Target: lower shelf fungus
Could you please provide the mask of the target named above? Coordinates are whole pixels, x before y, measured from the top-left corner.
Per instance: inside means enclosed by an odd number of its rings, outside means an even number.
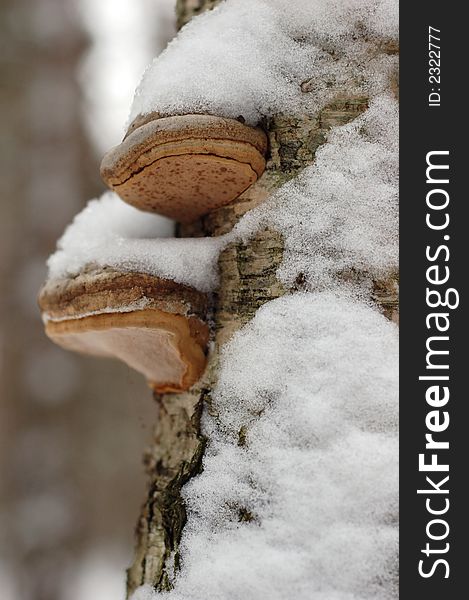
[[[142,210],[159,213],[181,222],[190,222],[207,213],[234,200],[257,180],[265,169],[265,154],[267,150],[267,137],[262,129],[245,125],[237,120],[207,115],[195,114],[159,118],[155,115],[137,119],[131,126],[123,142],[105,155],[101,165],[101,174],[106,184],[128,203]]]
[[[206,351],[209,338],[209,328],[204,320],[207,308],[207,296],[187,286],[146,274],[133,272],[127,273],[105,268],[86,271],[73,278],[53,279],[46,282],[39,293],[39,304],[42,311],[46,333],[53,341],[64,348],[91,355],[118,358],[145,376],[150,386],[158,393],[177,392],[190,388],[202,375],[206,362]]]

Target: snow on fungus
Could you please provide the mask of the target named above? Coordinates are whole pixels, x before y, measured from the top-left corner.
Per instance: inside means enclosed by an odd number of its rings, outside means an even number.
[[[101,163],[101,174],[105,183],[125,201],[139,209],[164,215],[182,222],[189,222],[232,201],[253,184],[264,171],[266,162],[264,157],[267,150],[267,137],[262,129],[245,125],[237,120],[201,114],[160,117],[156,114],[151,119],[138,117],[121,144],[109,151]]]
[[[120,271],[144,273],[163,279],[168,279],[203,292],[210,292],[215,288],[217,281],[217,261],[220,248],[223,241],[219,238],[174,238],[174,222],[159,215],[142,212],[120,200],[115,193],[108,191],[99,198],[90,201],[67,228],[57,244],[57,251],[48,258],[48,279],[58,279],[75,276],[88,268],[113,268]]]
[[[126,273],[111,269],[97,269],[90,271],[85,271],[73,278],[53,279],[46,282],[39,294],[39,304],[42,311],[48,337],[63,348],[97,356],[118,358],[145,376],[150,386],[158,393],[177,392],[190,388],[201,376],[205,368],[209,329],[203,318],[206,312],[206,295],[189,287],[143,273]]]

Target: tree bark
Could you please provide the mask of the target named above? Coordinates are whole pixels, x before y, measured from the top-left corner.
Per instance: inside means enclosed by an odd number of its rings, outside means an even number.
[[[128,572],[128,595],[145,582],[153,585],[157,591],[169,590],[177,574],[179,562],[179,545],[186,518],[186,512],[180,492],[185,483],[200,472],[205,442],[200,429],[200,420],[204,403],[209,403],[211,390],[216,383],[220,348],[237,330],[250,320],[261,305],[290,291],[301,289],[301,281],[297,282],[294,290],[287,290],[276,278],[276,272],[281,263],[283,254],[283,239],[277,231],[265,230],[260,232],[248,243],[233,243],[222,252],[219,261],[220,285],[213,299],[214,344],[204,379],[186,394],[155,396],[159,411],[154,437],[154,442],[144,458],[149,478],[149,489],[137,527],[137,544],[135,560]],[[314,116],[305,115],[300,119],[283,114],[262,124],[269,134],[270,150],[266,171],[258,181],[232,204],[218,209],[195,223],[178,227],[180,237],[217,236],[230,231],[242,215],[267,199],[276,189],[314,161],[316,150],[324,143],[326,134],[330,128],[350,122],[367,109],[368,101],[366,97],[341,96]],[[372,296],[387,317],[397,321],[397,274],[384,281],[374,281]],[[191,17],[215,6],[218,0],[177,0],[178,26],[184,25]],[[348,279],[361,276],[355,273],[344,276]]]
[[[213,8],[220,3],[220,0],[176,0],[176,8],[177,28],[179,29],[187,23],[191,18],[200,14],[205,11]]]

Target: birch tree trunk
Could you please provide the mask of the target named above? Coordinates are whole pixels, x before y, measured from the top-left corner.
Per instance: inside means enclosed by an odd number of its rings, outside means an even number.
[[[137,540],[135,560],[128,572],[127,586],[129,596],[140,584],[149,583],[159,591],[170,589],[172,580],[177,576],[179,561],[179,545],[187,517],[181,491],[185,483],[200,472],[204,451],[205,441],[199,427],[203,406],[210,401],[210,393],[217,381],[219,349],[237,330],[250,320],[261,305],[282,295],[302,288],[301,276],[297,281],[293,290],[286,290],[276,278],[276,272],[282,260],[283,250],[282,237],[276,231],[266,230],[260,232],[247,244],[235,243],[226,248],[219,258],[220,285],[213,299],[214,344],[206,374],[201,382],[189,392],[177,395],[154,395],[159,409],[152,447],[147,451],[144,460],[149,479],[148,491],[136,529]],[[270,153],[266,170],[262,177],[233,204],[220,208],[197,222],[179,227],[179,236],[219,236],[229,231],[244,213],[266,200],[275,190],[305,167],[313,163],[316,151],[324,142],[328,129],[349,122],[361,114],[368,106],[368,98],[350,95],[338,98],[315,116],[304,115],[301,119],[284,114],[262,124],[269,135]],[[397,322],[397,274],[387,280],[374,282],[373,298],[387,317]],[[219,0],[177,0],[178,27],[183,26],[192,17],[216,5]],[[359,273],[347,274],[348,278],[360,277]]]

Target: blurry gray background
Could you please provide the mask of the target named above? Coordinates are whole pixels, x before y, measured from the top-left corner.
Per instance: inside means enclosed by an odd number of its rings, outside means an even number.
[[[0,600],[117,600],[124,597],[124,571],[132,558],[133,532],[146,485],[140,458],[150,435],[155,412],[150,393],[141,377],[119,363],[69,354],[52,345],[45,336],[36,303],[37,291],[46,274],[45,262],[66,225],[85,203],[104,189],[98,176],[101,154],[121,140],[133,93],[145,66],[174,34],[174,0],[0,0],[0,116],[1,122],[0,229]]]

